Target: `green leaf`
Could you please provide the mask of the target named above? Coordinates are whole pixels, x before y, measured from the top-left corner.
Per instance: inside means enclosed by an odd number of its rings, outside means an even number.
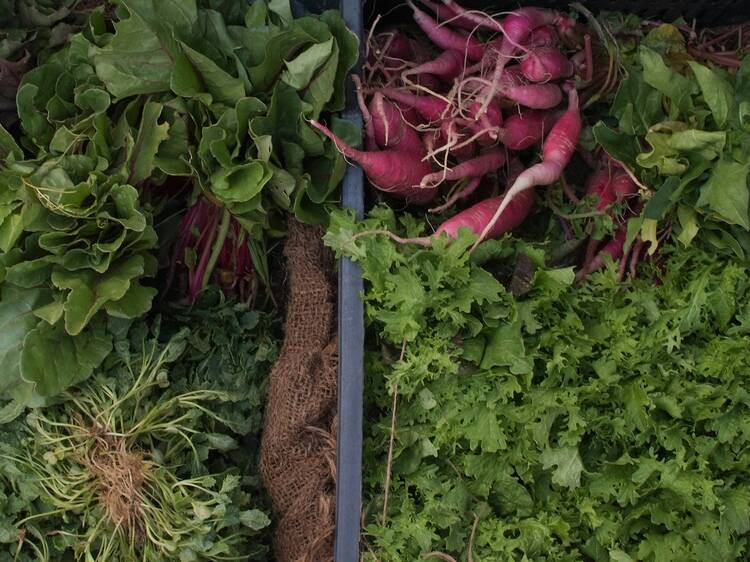
[[[135,13],[148,24],[151,28],[165,33],[167,28],[174,30],[180,35],[191,33],[198,20],[198,10],[195,0],[121,0],[131,13]]]
[[[116,301],[124,297],[134,280],[143,275],[145,271],[144,258],[139,255],[133,255],[128,258],[110,267],[106,273],[99,275],[88,271],[72,272],[61,270],[54,271],[51,278],[52,282],[57,288],[70,290],[65,299],[65,327],[69,335],[78,335],[97,312],[109,301]]]
[[[696,212],[691,208],[684,205],[678,205],[677,214],[681,229],[681,231],[677,239],[686,247],[689,246],[692,241],[698,233],[699,229]]]
[[[112,348],[112,337],[105,332],[103,323],[94,323],[89,330],[71,338],[60,323],[53,326],[43,322],[29,332],[24,341],[21,362],[21,373],[24,380],[34,384],[36,392],[45,397],[55,396],[67,388],[88,378],[96,367],[100,365]]]
[[[689,61],[690,67],[695,75],[702,92],[705,101],[711,110],[716,123],[720,128],[724,128],[727,122],[728,117],[734,106],[734,93],[731,84],[716,72],[694,61]]]
[[[231,204],[247,202],[260,193],[264,186],[268,183],[272,176],[272,172],[269,166],[264,162],[256,160],[233,168],[220,168],[211,178],[211,191],[217,198],[226,203]]]
[[[0,124],[0,159],[5,160],[11,158],[11,157],[16,160],[23,160],[23,153],[11,134]]]
[[[501,366],[508,367],[513,374],[523,374],[530,373],[532,369],[532,364],[526,356],[524,342],[521,333],[520,321],[512,324],[503,324],[493,332],[488,343],[480,368],[485,369]]]
[[[687,129],[683,123],[666,123],[653,128],[646,136],[646,140],[651,147],[650,151],[639,154],[636,160],[639,165],[645,168],[656,168],[661,175],[680,175],[686,172],[690,167],[690,152],[695,154],[706,160],[713,160],[722,152],[726,143],[726,132],[703,131],[694,129]]]
[[[637,138],[631,135],[616,131],[602,122],[598,122],[592,129],[596,142],[602,146],[607,153],[617,160],[631,167],[635,166],[636,158],[641,150]]]
[[[620,131],[632,135],[644,135],[654,123],[661,122],[664,118],[662,107],[662,96],[660,92],[646,83],[643,77],[643,70],[636,68],[629,68],[627,76],[620,84],[610,110],[611,114],[618,118]]]
[[[678,111],[684,115],[689,114],[693,106],[691,97],[693,90],[693,84],[689,79],[669,68],[665,63],[661,55],[645,46],[641,46],[639,50],[640,59],[643,69],[643,77],[645,82],[659,91],[670,99]],[[669,114],[674,118],[678,115],[673,111]]]
[[[542,453],[541,458],[544,469],[556,467],[552,474],[552,481],[556,484],[570,489],[574,489],[580,487],[581,474],[583,470],[583,465],[577,447],[562,447],[555,449],[547,449]]]
[[[35,328],[39,321],[34,315],[34,310],[44,304],[49,298],[47,292],[41,289],[25,290],[20,290],[6,286],[2,287],[0,295],[0,324],[4,327],[0,333],[0,398],[7,399],[14,386],[21,383],[21,375],[20,364],[24,341],[28,333]]]
[[[746,229],[750,228],[750,223],[748,219],[748,172],[750,168],[750,163],[741,164],[737,162],[725,160],[720,160],[712,169],[708,180],[701,188],[697,207],[707,207],[726,223],[738,225]]]
[[[663,55],[674,53],[686,53],[687,51],[683,34],[678,28],[670,24],[662,24],[650,30],[641,43]]]
[[[136,185],[150,177],[156,164],[156,157],[160,144],[169,137],[169,125],[165,123],[158,123],[163,108],[162,104],[154,102],[147,102],[144,107],[139,130],[129,165],[130,169],[129,183]]]
[[[267,515],[263,512],[257,509],[247,510],[240,513],[239,517],[242,524],[253,530],[258,531],[269,526],[271,522]]]
[[[280,17],[282,23],[286,24],[290,24],[292,22],[293,18],[290,5],[289,0],[270,0],[268,3],[268,7],[269,11],[275,14]]]
[[[282,72],[281,79],[290,86],[298,90],[305,88],[311,80],[317,69],[323,65],[331,56],[334,46],[334,40],[332,36],[326,41],[321,43],[317,43],[307,48],[290,61],[285,61],[286,69]]]
[[[210,93],[213,99],[233,106],[242,98],[246,95],[244,83],[238,78],[232,76],[220,67],[212,60],[203,54],[182,43],[182,48],[188,60],[189,60],[207,92]]]
[[[252,84],[256,90],[265,91],[270,89],[279,73],[283,71],[285,60],[301,49],[316,42],[314,37],[297,25],[293,25],[288,28],[280,30],[279,33],[270,38],[264,46],[263,54],[258,64],[247,69],[248,75]]]
[[[108,315],[117,318],[121,318],[130,319],[137,318],[147,313],[151,308],[153,299],[157,293],[156,288],[142,286],[136,283],[132,283],[130,287],[123,297],[117,300],[106,302],[105,307]]]
[[[359,57],[359,37],[349,29],[338,11],[334,10],[327,10],[321,14],[320,19],[327,24],[336,41],[338,52],[336,64],[336,75],[333,85],[333,94],[325,107],[326,111],[342,111],[345,106],[345,84],[351,71]]]
[[[169,91],[173,62],[173,57],[167,46],[137,13],[131,11],[130,18],[115,23],[115,34],[111,41],[103,47],[91,46],[90,55],[95,69],[98,76],[116,99],[139,94],[148,94]]]

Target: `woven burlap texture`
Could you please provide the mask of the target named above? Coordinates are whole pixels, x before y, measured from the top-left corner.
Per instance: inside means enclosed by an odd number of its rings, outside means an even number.
[[[333,541],[335,494],[335,443],[337,364],[335,293],[331,275],[332,258],[321,242],[321,230],[292,221],[284,248],[288,288],[283,344],[279,357],[271,373],[262,438],[260,472],[272,502],[276,525],[274,550],[276,562],[325,562],[333,560]]]

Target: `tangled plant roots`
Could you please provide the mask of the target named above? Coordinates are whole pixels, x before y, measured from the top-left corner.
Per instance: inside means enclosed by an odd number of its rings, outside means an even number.
[[[35,477],[40,489],[40,496],[53,510],[17,522],[23,541],[37,552],[49,552],[47,538],[35,528],[36,520],[48,516],[61,516],[73,522],[74,527],[66,532],[74,541],[75,559],[81,561],[114,562],[122,560],[157,562],[177,559],[181,553],[201,551],[200,560],[213,561],[232,559],[245,539],[242,533],[227,527],[224,515],[242,478],[231,473],[195,475],[186,465],[201,466],[200,454],[192,439],[198,431],[198,419],[202,416],[220,423],[227,423],[212,413],[208,402],[229,399],[225,393],[209,390],[197,390],[171,396],[162,393],[144,408],[144,399],[167,378],[167,357],[177,357],[180,345],[178,340],[160,352],[146,353],[139,373],[134,373],[135,383],[125,390],[93,381],[66,395],[68,407],[45,415],[35,411],[26,418],[31,445],[4,458]]]
[[[88,436],[92,443],[80,462],[91,474],[95,482],[99,502],[103,509],[110,524],[128,535],[133,543],[142,545],[145,534],[143,504],[144,485],[150,465],[141,452],[131,450],[125,438],[113,434],[106,428],[96,423],[88,432]]]

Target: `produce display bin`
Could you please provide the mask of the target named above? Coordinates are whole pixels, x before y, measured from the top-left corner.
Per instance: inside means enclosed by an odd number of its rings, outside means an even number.
[[[336,525],[334,554],[336,562],[357,562],[360,558],[359,546],[361,529],[362,485],[363,398],[364,384],[364,329],[363,306],[360,295],[364,288],[360,268],[348,259],[342,259],[339,266],[338,316],[339,328],[338,446],[337,455]],[[581,4],[596,13],[602,11],[622,11],[657,20],[670,21],[681,18],[691,25],[694,21],[703,26],[729,25],[750,20],[750,0],[723,0],[686,2],[679,0],[580,0]],[[408,14],[404,3],[391,0],[341,0],[340,9],[348,27],[360,37],[360,53],[363,52],[364,29],[363,20],[367,23],[380,13],[389,13],[392,18]],[[350,167],[344,179],[342,190],[342,206],[355,210],[359,217],[364,213],[365,203],[363,174],[358,167]],[[515,0],[511,2],[488,2],[480,0],[464,0],[463,5],[485,9],[488,4],[496,4],[499,10],[508,10],[518,6],[529,5],[567,10],[571,2],[556,0]],[[352,83],[348,82],[345,118],[361,126],[361,115],[358,108]],[[309,10],[314,1],[292,0],[303,3]],[[357,72],[360,67],[359,63],[353,71]]]

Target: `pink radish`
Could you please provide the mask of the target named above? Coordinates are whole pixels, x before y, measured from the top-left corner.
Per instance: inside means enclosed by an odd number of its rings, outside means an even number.
[[[387,47],[384,54],[387,58],[399,59],[403,61],[413,61],[416,57],[414,46],[414,43],[407,35],[397,30],[392,31],[385,34],[387,36],[390,32],[392,35],[391,41],[386,41]]]
[[[397,107],[383,96],[380,92],[376,92],[371,101],[369,109],[371,116],[374,140],[379,148],[384,149],[389,148],[401,150],[423,156],[424,150],[421,139],[415,130],[405,122]]]
[[[461,28],[468,31],[473,32],[477,29],[477,26],[470,18],[460,15],[449,6],[428,0],[421,0],[421,3],[434,12],[439,23],[446,23],[452,26]]]
[[[505,151],[501,149],[493,149],[469,160],[464,161],[453,168],[425,175],[422,179],[421,185],[425,187],[435,187],[444,181],[456,180],[468,177],[480,177],[497,170],[505,163]]]
[[[463,127],[461,127],[462,123],[457,119],[447,120],[442,122],[440,127],[439,138],[444,144],[448,144],[452,143],[458,146],[448,149],[450,153],[461,159],[465,159],[472,158],[476,151],[476,145],[472,142],[465,144],[462,141],[468,137]]]
[[[459,201],[465,199],[474,193],[481,183],[483,178],[479,177],[474,178],[470,178],[467,184],[461,189],[452,195],[442,204],[440,206],[429,209],[428,212],[434,214],[438,214],[443,212],[451,207]]]
[[[547,109],[558,106],[562,99],[562,92],[557,84],[527,84],[519,67],[508,68],[501,81],[499,92],[506,98],[513,101],[519,105],[533,109]],[[476,115],[481,115],[481,108]]]
[[[504,18],[502,25],[504,37],[497,53],[497,59],[491,80],[492,84],[488,90],[482,106],[483,113],[494,97],[497,90],[500,86],[504,68],[508,61],[516,55],[518,51],[527,40],[533,30],[545,25],[555,25],[561,23],[563,18],[558,12],[530,7],[524,7],[512,12]]]
[[[462,19],[473,23],[472,30],[479,29],[483,29],[498,32],[504,32],[501,24],[490,16],[482,12],[470,10],[460,5],[453,0],[443,0],[443,4],[454,13],[460,15]]]
[[[475,234],[479,235],[494,216],[502,201],[502,196],[486,199],[468,208],[442,223],[436,232],[435,237],[445,233],[456,239],[460,228],[469,228]],[[497,238],[520,225],[531,211],[534,205],[534,196],[532,191],[527,191],[522,193],[506,207],[487,234],[487,238]],[[515,160],[511,162],[508,183],[514,182],[522,167],[519,161]]]
[[[531,110],[520,113],[515,112],[505,120],[505,124],[499,135],[501,142],[510,150],[523,150],[539,143],[550,130],[553,124],[559,115],[557,111],[546,110],[548,111]]]
[[[475,234],[479,235],[483,228],[493,216],[500,204],[502,196],[486,199],[468,208],[441,224],[435,235],[445,233],[452,237],[457,238],[459,229],[469,227]],[[529,214],[534,205],[534,196],[532,191],[522,192],[505,210],[485,236],[490,239],[498,238],[503,234],[512,230],[521,224]]]
[[[390,194],[404,198],[415,204],[426,204],[434,198],[437,190],[433,188],[422,188],[418,186],[424,177],[432,172],[431,166],[418,155],[398,150],[390,150],[366,152],[352,148],[323,125],[314,120],[309,123],[320,131],[332,141],[343,155],[359,164],[372,184],[377,188]]]
[[[573,65],[563,53],[556,49],[547,47],[532,49],[520,63],[521,70],[526,78],[533,82],[542,82],[570,77],[574,70]]]
[[[638,187],[629,175],[622,168],[614,167],[606,167],[593,173],[590,177],[586,189],[586,195],[592,195],[593,194],[597,196],[596,209],[602,211],[606,209],[614,203],[622,200],[630,195],[637,193]]]
[[[548,83],[550,84],[532,84],[506,87],[502,87],[500,91],[504,97],[524,107],[535,109],[548,109],[558,106],[562,100],[562,92],[556,84]]]
[[[569,162],[577,145],[582,125],[581,117],[578,105],[578,95],[576,90],[570,86],[568,94],[569,98],[568,109],[554,125],[543,146],[543,151],[542,161],[521,173],[509,189],[492,219],[487,225],[479,238],[472,248],[472,250],[485,238],[505,209],[519,193],[536,187],[549,185],[558,180],[562,172]]]
[[[362,84],[358,75],[354,74],[352,78],[355,86],[358,105],[362,115],[365,133],[364,140],[364,144],[365,150],[369,151],[376,150],[378,147],[375,137],[375,130],[373,125],[371,113],[365,101],[362,89]]]
[[[553,124],[559,115],[558,111],[542,111],[534,110],[521,113],[515,112],[505,120],[505,124],[499,134],[500,141],[510,150],[523,150],[541,142],[544,137],[550,130]]]
[[[471,60],[476,61],[481,60],[484,55],[485,47],[471,36],[457,32],[439,24],[426,13],[419,9],[409,0],[407,0],[407,4],[412,8],[414,15],[414,20],[435,45],[445,50],[454,50],[466,55]]]
[[[440,121],[450,105],[444,100],[435,96],[423,95],[421,96],[402,91],[395,88],[382,88],[379,91],[388,98],[401,104],[413,108],[424,118],[431,122]]]
[[[616,201],[616,196],[612,188],[612,177],[611,172],[608,168],[603,168],[590,175],[586,187],[586,195],[594,195],[596,198],[596,209],[600,211],[604,210]]]
[[[429,59],[431,55],[430,51],[423,43],[412,38],[397,29],[380,34],[378,37],[378,44],[382,36],[382,47],[378,47],[374,54],[381,57],[386,61],[386,68],[396,68],[401,66],[405,62],[415,62],[420,63]]]
[[[531,49],[541,47],[556,47],[559,43],[559,35],[553,26],[549,25],[545,25],[537,28],[532,31],[528,40],[524,46]]]
[[[629,196],[638,193],[638,186],[629,174],[625,170],[618,166],[612,178],[612,189],[616,196],[618,201],[620,201]]]
[[[425,120],[414,108],[401,103],[397,101],[394,101],[394,105],[400,112],[405,122],[413,127],[418,127],[427,124],[430,120]]]
[[[604,266],[606,256],[609,256],[614,262],[623,257],[627,230],[626,226],[621,226],[613,239],[608,242],[589,262],[585,263],[583,268],[576,274],[576,279],[581,280],[591,273],[600,269]]]
[[[421,73],[421,74],[409,76],[409,81],[414,84],[416,84],[432,92],[442,92],[447,89],[446,85],[437,77],[425,72]]]
[[[451,81],[462,73],[464,69],[465,58],[463,54],[453,50],[446,50],[434,59],[402,73],[402,76],[420,75],[423,73],[428,73],[436,76],[444,80]]]
[[[503,118],[501,108],[494,103],[489,106],[487,111],[477,119],[477,115],[481,106],[479,102],[474,102],[469,109],[470,118],[475,121],[472,126],[472,130],[477,134],[485,132],[477,138],[477,143],[483,146],[488,146],[494,144],[498,137],[498,132],[503,123]]]

